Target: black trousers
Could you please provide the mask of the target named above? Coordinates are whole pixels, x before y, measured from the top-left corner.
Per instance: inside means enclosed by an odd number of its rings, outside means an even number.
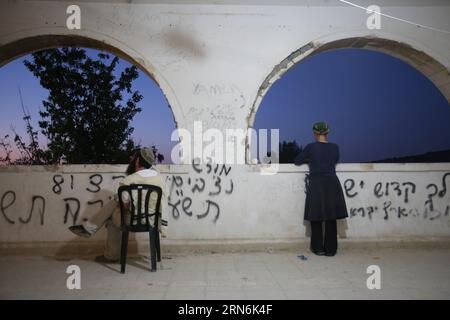
[[[311,250],[314,252],[325,252],[329,254],[335,254],[337,250],[337,227],[336,220],[325,221],[325,236],[323,236],[322,221],[311,221]]]

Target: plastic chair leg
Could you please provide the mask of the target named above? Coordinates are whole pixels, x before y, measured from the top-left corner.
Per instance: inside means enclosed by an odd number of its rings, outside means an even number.
[[[160,235],[157,229],[156,231],[156,245],[157,261],[160,262],[161,262],[161,257],[160,240]]]
[[[149,231],[150,239],[150,246],[151,264],[151,272],[155,272],[157,270],[156,255],[156,234],[157,230],[156,229],[153,229]]]
[[[122,232],[121,251],[120,261],[121,263],[121,272],[122,274],[125,273],[126,264],[128,245],[128,240],[129,232]]]

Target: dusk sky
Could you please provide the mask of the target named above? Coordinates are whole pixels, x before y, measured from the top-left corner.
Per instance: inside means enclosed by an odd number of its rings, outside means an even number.
[[[382,53],[359,49],[342,49],[323,53],[305,60],[290,70],[270,88],[257,113],[255,123],[255,128],[280,128],[280,140],[295,140],[302,146],[313,140],[311,128],[314,122],[327,121],[331,128],[329,136],[330,141],[339,143],[342,162],[360,162],[378,160],[393,157],[419,154],[431,151],[450,149],[450,105],[434,84],[414,68],[400,60]]]
[[[35,129],[39,128],[37,122],[40,117],[38,113],[44,99],[48,96],[48,91],[40,86],[39,81],[23,64],[23,60],[32,60],[32,55],[26,55],[0,68],[0,106],[1,110],[0,129],[1,136],[11,133],[10,126],[15,126],[18,133],[25,133],[25,127],[22,117],[18,87],[20,85],[25,106],[27,106],[35,123]],[[153,80],[139,69],[139,76],[133,83],[133,89],[138,91],[142,94],[143,98],[138,105],[143,110],[135,116],[131,124],[135,129],[132,136],[134,140],[144,146],[149,146],[156,145],[160,152],[170,161],[170,154],[172,147],[176,142],[171,143],[170,139],[172,131],[175,130],[175,124],[172,112],[169,107],[166,99],[160,89]],[[131,65],[126,60],[120,60],[119,68],[116,69],[117,75],[126,67]],[[90,57],[96,58],[98,50],[86,49]],[[40,134],[40,141],[46,145],[46,138]]]
[[[329,122],[331,129],[330,140],[340,145],[342,162],[363,162],[441,150],[450,149],[450,106],[434,84],[412,67],[397,59],[381,53],[357,49],[341,49],[320,54],[307,59],[290,70],[270,88],[256,115],[255,128],[280,128],[280,140],[296,140],[301,146],[312,141],[311,127],[314,122],[323,120]],[[38,111],[42,101],[47,97],[47,91],[41,88],[39,82],[23,64],[23,59],[31,59],[31,56],[24,56],[0,68],[0,135],[11,134],[10,125],[14,126],[19,134],[25,133],[18,90],[20,84],[25,106],[30,110],[36,130],[39,117]],[[140,104],[143,110],[131,124],[135,127],[134,140],[143,145],[156,145],[168,160],[171,148],[175,143],[170,143],[170,136],[175,127],[172,113],[159,87],[142,72],[133,85],[144,97]],[[129,62],[121,61],[121,68],[126,67]],[[45,137],[40,134],[40,142],[46,143]],[[90,56],[95,55],[96,50],[88,50]]]

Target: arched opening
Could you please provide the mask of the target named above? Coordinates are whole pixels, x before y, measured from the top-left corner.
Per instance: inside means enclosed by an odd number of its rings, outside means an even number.
[[[354,38],[333,42],[316,48],[311,44],[300,49],[279,64],[267,78],[262,86],[249,119],[250,126],[256,129],[267,128],[280,128],[280,141],[292,142],[294,139],[301,147],[312,140],[311,127],[313,122],[323,120],[330,122],[334,132],[330,136],[331,140],[345,141],[341,161],[346,162],[443,162],[438,160],[450,152],[450,132],[445,124],[450,115],[448,88],[450,84],[450,77],[447,69],[431,57],[408,46],[391,40],[360,38]],[[374,150],[378,148],[378,153],[364,151],[359,153],[354,150],[364,150],[363,145],[370,145]],[[256,157],[248,152],[248,162]],[[447,151],[442,154],[429,154],[429,152]],[[351,155],[346,145],[351,145],[353,150]],[[277,81],[288,70],[287,74]],[[257,108],[261,108],[256,115]]]
[[[122,50],[98,40],[76,36],[38,36],[17,41],[0,47],[0,75],[0,81],[4,83],[1,94],[4,98],[2,102],[2,111],[8,114],[7,118],[3,116],[0,135],[11,134],[10,125],[12,121],[17,128],[18,132],[24,134],[21,105],[18,89],[18,85],[22,87],[23,104],[32,117],[34,129],[40,129],[37,125],[39,118],[38,108],[48,91],[43,89],[39,83],[39,79],[35,78],[30,71],[26,69],[23,63],[26,59],[30,60],[31,53],[54,48],[66,48],[77,47],[87,51],[88,57],[95,57],[100,51],[110,55],[111,59],[115,56],[119,57],[117,72],[132,66],[137,66],[138,77],[134,81],[133,86],[143,97],[139,104],[142,111],[136,114],[131,123],[134,131],[131,137],[136,143],[142,146],[156,146],[164,157],[163,163],[171,163],[170,155],[174,142],[170,141],[171,133],[176,127],[175,117],[172,111],[171,106],[155,78],[149,71],[149,67],[144,60],[133,58]],[[6,106],[12,110],[7,111]]]

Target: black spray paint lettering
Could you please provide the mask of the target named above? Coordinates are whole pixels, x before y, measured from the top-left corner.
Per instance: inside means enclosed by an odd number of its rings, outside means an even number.
[[[450,208],[449,206],[447,206],[444,214],[443,212],[442,212],[438,210],[429,210],[429,208],[425,208],[424,217],[424,218],[428,219],[427,218],[431,221],[436,220],[442,217],[443,216],[448,216]]]
[[[196,158],[192,160],[192,166],[194,170],[195,171],[200,174],[203,170],[200,168],[201,164],[200,163],[200,159]]]
[[[403,217],[410,217],[408,216],[416,217],[421,216],[420,211],[416,208],[407,208],[400,206],[393,206],[392,201],[385,201],[383,205],[383,209],[385,213],[384,220],[388,220],[391,213],[397,216],[398,219],[401,219]],[[444,213],[438,210],[432,210],[426,206],[423,212],[423,218],[431,221],[439,218],[442,216],[447,216],[450,210],[450,206],[447,206]]]
[[[221,172],[220,170],[219,176],[222,176],[222,173],[225,172],[225,176],[229,176],[228,175],[231,170],[231,166],[227,169],[226,165],[224,163],[222,166]]]
[[[189,211],[190,208],[192,204],[192,199],[189,197],[187,197],[183,199],[182,204],[182,208],[185,213],[189,216],[191,216],[193,215],[192,211]]]
[[[442,198],[446,195],[447,189],[446,179],[449,175],[450,177],[450,173],[447,173],[443,176],[442,181],[442,189],[439,193],[439,197]]]
[[[383,205],[383,209],[385,213],[384,220],[388,220],[389,218],[389,213],[397,214],[397,218],[406,217],[409,215],[406,208],[400,206],[396,206],[394,207],[391,201],[385,201]],[[411,212],[411,210],[408,211]]]
[[[58,175],[53,176],[53,182],[55,183],[52,189],[55,194],[61,194],[62,190],[62,188],[61,186],[64,182],[64,178],[63,176],[58,174]]]
[[[397,213],[397,217],[399,218],[403,217],[407,217],[408,216],[407,209],[403,207],[399,206],[398,205]]]
[[[20,217],[19,216],[19,221],[24,224],[28,224],[31,220],[34,210],[36,202],[40,202],[41,205],[39,211],[40,221],[40,225],[44,225],[44,217],[45,213],[46,201],[42,196],[33,196],[32,198],[32,202],[31,209],[29,215],[27,219],[23,219]],[[37,204],[36,207],[38,207]]]
[[[171,203],[172,195],[175,188],[178,188],[182,186],[183,184],[183,179],[179,176],[174,176],[173,174],[172,178],[168,177],[167,176],[167,180],[172,180],[170,191],[168,199],[168,204],[172,209],[172,214],[173,218],[177,220],[180,216],[180,212],[178,208],[179,204],[180,205],[181,201],[180,199],[175,203]],[[180,194],[179,190],[177,189],[176,192],[177,196],[181,195]]]
[[[212,169],[212,165],[211,162],[212,164],[212,159],[210,158],[208,158],[208,163],[206,165],[207,170],[207,174],[210,174]]]
[[[216,209],[216,215],[214,218],[214,223],[216,223],[220,215],[220,208],[218,204],[212,201],[208,200],[206,200],[207,205],[207,209],[206,212],[200,215],[197,215],[198,220],[199,219],[202,219],[209,215],[209,213],[211,206],[214,206]]]
[[[374,206],[370,206],[368,207],[350,208],[350,216],[353,217],[358,215],[359,212],[361,216],[361,217],[365,217],[367,215],[370,221],[372,219],[373,213],[377,211],[378,209],[378,207]]]
[[[427,196],[428,199],[425,202],[425,206],[427,206],[428,205],[430,210],[433,211],[434,211],[434,208],[433,197],[437,195],[438,193],[438,187],[434,184],[428,184],[426,188],[427,190],[432,189],[434,189],[434,191],[429,193]]]
[[[187,177],[185,182],[181,176],[175,176],[167,177],[166,181],[172,180],[168,199],[168,203],[172,210],[172,216],[177,220],[180,216],[180,212],[183,211],[186,215],[191,217],[195,215],[199,219],[203,219],[208,216],[211,212],[215,211],[214,222],[216,222],[220,215],[220,207],[218,203],[207,198],[204,203],[206,207],[205,212],[196,215],[191,209],[194,202],[191,196],[184,194],[184,191],[200,195],[207,191],[210,197],[219,195],[223,192],[228,195],[233,193],[234,189],[234,184],[232,178],[225,182],[221,179],[222,174],[225,178],[231,172],[231,167],[224,165],[213,164],[210,158],[204,168],[200,163],[200,159],[196,158],[192,162],[193,171],[198,174],[204,174],[211,178],[213,184],[210,189],[205,176],[195,177]],[[183,189],[184,182],[189,189]],[[172,197],[177,196],[176,203],[174,198]]]
[[[409,190],[408,186],[411,187],[411,193],[415,194],[416,190],[416,185],[414,183],[410,182],[405,182],[402,184],[405,188],[405,193],[404,202],[407,203],[409,202],[409,196],[410,188]]]
[[[66,224],[68,219],[69,214],[71,216],[73,220],[73,224],[75,224],[78,218],[79,213],[80,209],[80,201],[76,198],[64,198],[65,204],[64,224]],[[70,202],[74,203],[76,209],[73,209],[70,204]]]
[[[206,184],[204,179],[202,178],[196,178],[195,180],[196,182],[191,191],[193,192],[191,193],[195,193],[196,191],[200,193],[204,191],[205,187]],[[199,181],[201,184],[200,186],[198,183]]]
[[[178,206],[181,202],[180,198],[175,204],[172,204],[170,201],[170,196],[169,199],[168,205],[171,207],[172,207],[172,215],[174,219],[178,219],[180,217],[180,213],[178,207]]]
[[[408,208],[401,205],[394,205],[394,201],[393,197],[401,197],[405,204],[409,204],[411,195],[415,194],[418,189],[415,183],[409,182],[405,182],[401,183],[397,182],[380,182],[376,183],[373,190],[376,198],[381,198],[387,196],[389,200],[384,201],[382,208],[384,215],[384,220],[388,220],[393,215],[400,219],[404,217],[416,217],[423,216],[424,219],[435,220],[441,217],[446,217],[450,212],[450,207],[448,204],[442,211],[436,209],[435,201],[441,192],[444,196],[446,193],[446,179],[449,175],[445,174],[442,179],[442,190],[435,184],[428,184],[426,187],[427,192],[423,211],[417,208]],[[375,206],[370,206],[366,207],[353,207],[349,209],[350,218],[357,216],[363,217],[367,215],[370,219],[372,214],[376,213],[378,208]],[[355,195],[354,189],[356,185],[352,179],[347,179],[344,184],[347,196],[354,197]]]
[[[400,183],[396,182],[391,182],[390,185],[394,186],[393,190],[397,192],[397,196],[401,196],[402,192],[400,188]],[[386,183],[386,187],[388,188],[389,184],[390,183]]]
[[[99,192],[101,189],[100,185],[103,181],[103,179],[102,175],[98,174],[94,174],[89,177],[89,182],[93,187],[93,189],[92,190],[90,185],[89,187],[85,189],[90,192],[95,193]]]
[[[398,183],[400,182],[385,182],[387,183],[377,182],[374,187],[374,194],[377,198],[381,198],[385,196],[387,197],[391,194],[400,198],[403,194],[403,201],[408,204],[409,198],[410,193],[416,193],[416,186],[414,183],[410,182]]]
[[[380,182],[379,182],[375,185],[374,190],[374,194],[377,198],[381,198],[383,196],[383,192],[381,191],[383,184]]]
[[[367,214],[370,220],[372,219],[372,213],[373,213],[379,208],[375,207],[370,206],[370,207],[367,208]]]
[[[15,221],[9,218],[6,213],[5,210],[9,208],[14,204],[16,199],[16,195],[14,191],[10,190],[4,193],[1,199],[0,206],[0,210],[6,221],[11,224],[15,224]],[[9,202],[5,203],[5,200],[8,200],[9,197]]]
[[[100,203],[100,208],[103,208],[104,204],[104,201],[102,200],[96,200],[94,201],[88,201],[87,204],[90,205],[94,205]]]
[[[232,193],[234,188],[233,182],[234,181],[230,180],[230,188],[229,190],[225,190],[226,195],[227,194],[231,194]]]
[[[353,190],[356,186],[356,184],[355,180],[350,178],[344,181],[344,187],[345,193],[348,198],[353,198],[357,196],[359,194],[358,191],[354,191]],[[364,188],[365,182],[361,180],[359,184],[359,188],[362,190]],[[349,193],[352,192],[354,193]]]
[[[387,211],[391,211],[394,210],[395,212],[395,209],[391,208],[392,204],[392,202],[390,201],[385,201],[383,205],[383,209],[385,213],[384,220],[388,220],[389,218],[389,212]]]
[[[86,190],[93,193],[98,193],[101,189],[101,185],[104,180],[103,176],[100,174],[94,174],[89,177],[89,184]],[[65,180],[63,176],[59,174],[53,176],[53,180],[54,184],[52,188],[53,192],[58,195],[62,193],[62,187],[65,182]],[[70,175],[70,189],[74,191],[75,183],[74,175]],[[114,181],[118,179],[124,179],[126,175],[118,175],[110,177]]]
[[[221,181],[220,177],[213,177],[213,181],[215,179],[216,181],[214,185],[217,190],[213,192],[210,191],[208,195],[210,196],[214,196],[219,195],[222,189],[221,185]]]
[[[347,197],[352,198],[357,196],[358,194],[358,192],[350,193],[353,189],[355,186],[355,181],[352,179],[346,179],[344,183],[344,189]]]
[[[172,176],[172,183],[170,188],[169,197],[170,199],[170,194],[171,196],[175,187],[181,187],[183,184],[183,179],[179,176]],[[169,180],[171,179],[169,178],[168,178]]]

